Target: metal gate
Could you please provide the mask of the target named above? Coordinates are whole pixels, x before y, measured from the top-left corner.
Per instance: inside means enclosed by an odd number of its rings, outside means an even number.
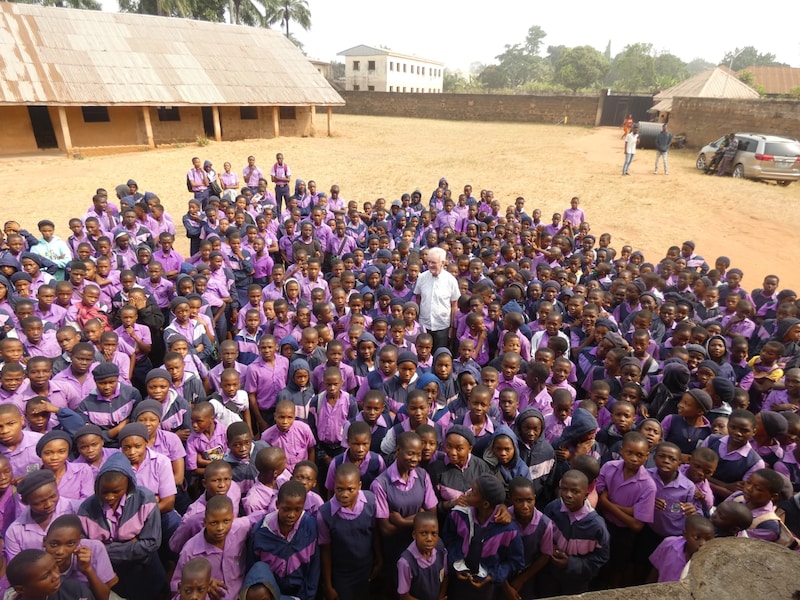
[[[653,96],[627,95],[609,95],[604,98],[600,126],[620,126],[628,114],[632,114],[634,122],[643,121],[649,121],[650,117],[647,111],[654,105]]]

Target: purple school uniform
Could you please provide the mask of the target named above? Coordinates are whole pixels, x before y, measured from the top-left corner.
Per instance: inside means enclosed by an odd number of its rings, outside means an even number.
[[[677,535],[668,537],[661,542],[653,553],[649,557],[650,562],[658,572],[658,583],[675,582],[679,581],[682,573],[687,563],[685,552],[686,539],[681,535]]]
[[[667,507],[663,510],[654,510],[653,520],[650,526],[653,531],[663,537],[681,535],[683,531],[686,518],[681,509],[680,503],[692,504],[694,501],[695,485],[679,471],[677,478],[666,484],[659,475],[656,467],[647,470],[656,486],[656,498],[665,500]]]
[[[175,297],[175,287],[173,283],[165,278],[160,278],[159,282],[152,282],[149,278],[140,283],[151,294],[159,308],[164,309],[168,308],[171,300]]]
[[[22,512],[23,507],[13,487],[9,486],[0,496],[0,531],[6,531],[11,523],[17,518],[18,514]]]
[[[598,495],[607,490],[610,501],[625,507],[633,507],[633,517],[644,523],[652,523],[654,516],[654,506],[656,495],[656,485],[645,468],[640,468],[635,475],[627,479],[623,476],[624,460],[612,460],[602,466],[597,481],[596,490]],[[604,516],[606,520],[619,527],[626,527],[621,520],[609,514]]]
[[[71,368],[66,368],[65,370],[61,371],[54,376],[52,381],[62,381],[71,386],[80,397],[82,399],[87,397],[95,388],[95,383],[93,377],[87,373],[82,382],[78,380],[72,372]],[[93,370],[97,363],[93,362],[89,369],[89,374]]]
[[[220,391],[220,382],[222,371],[226,368],[222,362],[209,371],[208,377],[212,392],[216,392]],[[231,368],[232,368],[238,372],[240,376],[240,381],[243,381],[244,375],[247,369],[247,366],[237,361],[236,360]]]
[[[534,510],[531,521],[523,527],[516,519],[514,521],[519,529],[522,539],[525,556],[525,564],[529,565],[541,554],[552,555],[554,548],[554,536],[556,529],[550,518],[545,515],[537,509]],[[514,515],[514,508],[513,506],[508,509],[513,519]]]
[[[286,386],[289,366],[289,361],[285,357],[276,354],[274,358],[274,365],[267,364],[260,356],[247,367],[242,387],[249,393],[255,393],[258,407],[263,410],[274,408],[278,392]]]
[[[29,385],[25,385],[22,394],[22,399],[26,401],[33,397],[41,395],[47,397],[49,402],[60,408],[67,408],[75,410],[83,398],[83,396],[79,396],[74,387],[63,381],[50,380],[48,383],[48,390],[41,394],[34,392]]]
[[[356,378],[352,367],[342,362],[338,365],[342,378],[342,389],[348,391],[355,390],[358,386],[358,382]],[[324,372],[329,365],[325,362],[314,368],[311,374],[311,380],[313,389],[318,393],[323,391],[323,386]]]
[[[184,521],[195,514],[202,516],[204,515],[207,503],[206,493],[202,493],[188,508],[183,518]],[[242,499],[242,492],[240,486],[237,482],[232,481],[228,491],[226,494],[231,500],[235,511],[237,513]]]
[[[0,445],[0,453],[8,458],[11,466],[13,477],[16,478],[21,477],[34,470],[38,470],[41,461],[36,452],[36,445],[43,434],[33,432],[26,430],[22,430],[22,439],[13,451],[4,445]]]
[[[375,496],[376,504],[375,516],[379,519],[388,519],[390,512],[398,512],[404,517],[412,516],[421,510],[434,510],[438,502],[428,474],[419,467],[411,470],[406,481],[400,475],[395,462],[389,468],[378,476],[369,488]]]
[[[291,478],[286,470],[277,479],[275,488],[268,486],[257,480],[254,483],[242,501],[243,508],[246,514],[251,515],[258,513],[269,513],[276,510],[277,497],[279,489],[283,482],[287,481]]]
[[[94,494],[95,475],[91,467],[85,464],[73,462],[67,462],[65,465],[66,471],[57,485],[60,497],[74,500],[81,501]]]
[[[440,540],[429,557],[424,557],[417,548],[416,542],[412,542],[401,555],[397,565],[398,584],[397,589],[398,595],[410,594],[411,596],[420,600],[435,600],[439,598],[442,583],[446,574],[448,565],[447,552],[442,541]]]
[[[148,489],[155,495],[162,499],[166,497],[177,495],[177,491],[171,464],[170,460],[165,456],[147,447],[145,456],[140,464],[134,468],[138,486]]]
[[[361,479],[362,487],[368,489],[378,476],[378,475],[386,470],[385,463],[382,456],[369,450],[367,454],[359,467]],[[349,452],[347,451],[335,456],[328,468],[325,483],[325,487],[333,494],[335,485],[335,473],[337,468],[342,464],[346,462],[351,462],[349,459]]]
[[[61,354],[61,349],[56,339],[55,331],[51,330],[43,332],[42,337],[38,343],[34,343],[28,339],[24,343],[24,347],[26,352],[29,357],[34,357],[43,356],[51,359],[57,357]]]
[[[193,431],[186,440],[186,471],[193,471],[198,468],[197,461],[198,456],[202,456],[205,460],[214,460],[221,459],[227,450],[226,427],[215,419],[214,422],[214,432],[209,438],[203,433],[199,434]]]
[[[344,508],[335,497],[322,506],[317,515],[317,522],[319,534],[318,545],[331,545],[332,551],[332,573],[333,585],[341,598],[358,597],[366,590],[367,580],[371,571],[374,557],[372,544],[376,503],[372,492],[359,490],[355,505],[351,508]]]
[[[760,469],[765,467],[765,463],[758,455],[749,443],[745,443],[741,448],[728,451],[728,444],[729,436],[721,436],[712,435],[704,440],[702,446],[710,448],[716,452],[720,458],[714,477],[725,483],[730,483],[747,480],[751,474]]]
[[[327,400],[324,391],[312,403],[310,411],[315,423],[318,441],[327,444],[341,444],[343,430],[345,425],[356,413],[353,409],[355,402],[348,393],[342,391],[338,400],[332,406]]]
[[[157,429],[155,433],[155,439],[149,448],[155,452],[164,456],[170,461],[174,461],[185,458],[186,451],[180,438],[173,432],[162,429]]]
[[[261,440],[272,446],[278,447],[284,450],[286,457],[286,468],[289,472],[293,472],[297,463],[308,459],[310,449],[313,449],[316,445],[316,440],[310,427],[304,422],[295,420],[287,432],[281,432],[276,425],[271,426],[261,435]]]
[[[545,432],[545,439],[551,443],[555,440],[561,437],[566,427],[571,424],[571,416],[568,416],[564,421],[560,421],[556,415],[553,413],[545,416],[544,426]]]
[[[191,558],[202,557],[208,560],[211,565],[211,577],[223,582],[226,587],[222,596],[222,600],[236,600],[244,578],[246,563],[246,541],[254,522],[248,518],[235,518],[224,543],[224,548],[219,548],[208,543],[205,539],[204,531],[201,531],[187,541],[186,545],[182,548],[170,585],[172,591],[177,593],[183,566]]]
[[[42,549],[46,530],[33,520],[29,507],[25,507],[23,511],[4,533],[5,544],[4,550],[8,562],[24,549]],[[64,514],[76,514],[80,503],[66,498],[59,498],[52,516],[52,520]]]
[[[80,542],[80,547],[88,547],[91,551],[91,555],[90,564],[99,580],[105,583],[111,581],[116,575],[112,566],[104,544],[100,541],[83,538]],[[66,571],[61,573],[62,579],[74,579],[82,582],[88,584],[88,578],[79,570],[75,556],[70,556],[70,564]]]
[[[162,250],[156,250],[152,255],[152,259],[162,264],[164,272],[176,271],[180,272],[182,263],[184,262],[184,257],[174,250],[170,250],[169,254],[165,254]]]

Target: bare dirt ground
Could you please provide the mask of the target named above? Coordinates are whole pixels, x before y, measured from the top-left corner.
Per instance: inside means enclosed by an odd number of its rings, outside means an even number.
[[[540,207],[547,222],[553,212],[565,210],[573,194],[579,196],[594,233],[611,232],[615,248],[627,244],[643,251],[648,262],[658,262],[669,247],[693,239],[699,252],[711,265],[717,256],[724,255],[745,272],[744,287],[756,288],[768,272],[781,276],[781,287],[800,288],[800,249],[795,238],[800,215],[800,183],[784,188],[771,184],[703,176],[694,169],[695,151],[670,151],[670,176],[653,174],[654,151],[639,150],[627,178],[620,175],[623,156],[619,129],[568,127],[526,124],[461,122],[333,115],[333,137],[287,138],[216,143],[203,147],[193,145],[78,160],[55,156],[8,158],[0,161],[0,178],[6,191],[1,220],[15,219],[34,232],[37,219],[50,218],[57,223],[57,235],[68,237],[67,219],[84,214],[97,187],[104,187],[113,193],[114,186],[133,177],[143,191],[155,191],[178,224],[186,206],[185,174],[194,155],[211,160],[219,172],[227,159],[240,174],[249,153],[255,155],[261,168],[267,172],[277,151],[283,152],[296,177],[317,180],[320,190],[339,183],[344,198],[361,202],[382,197],[392,200],[419,187],[425,200],[443,175],[457,192],[468,182],[476,191],[491,188],[504,205],[524,195],[528,212]],[[179,233],[178,249],[185,252],[189,242]],[[324,115],[317,115],[317,122],[324,124]]]

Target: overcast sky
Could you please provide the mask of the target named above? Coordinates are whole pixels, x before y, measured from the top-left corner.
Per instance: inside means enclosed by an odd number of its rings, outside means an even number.
[[[506,45],[524,42],[527,31],[533,25],[539,25],[546,33],[542,53],[550,45],[591,45],[602,52],[610,40],[612,57],[629,44],[640,42],[651,43],[657,52],[669,51],[687,62],[700,57],[716,64],[730,50],[750,45],[762,53],[773,52],[777,60],[800,68],[800,0],[782,0],[778,2],[708,1],[675,0],[657,5],[627,0],[576,0],[551,3],[529,0],[354,0],[308,0],[313,27],[307,32],[292,24],[289,28],[303,44],[308,57],[326,61],[343,59],[337,53],[357,45],[386,46],[397,52],[442,61],[448,69],[467,71],[474,62],[490,64]],[[105,10],[118,11],[117,0],[101,0]]]
[[[760,53],[773,52],[777,60],[800,68],[800,36],[797,31],[800,20],[800,0],[783,0],[779,2],[703,1],[676,0],[660,3],[631,2],[627,0],[576,0],[552,3],[529,0],[404,0],[400,3],[381,0],[308,0],[313,28],[308,32],[294,29],[309,57],[326,61],[335,59],[338,52],[360,44],[386,46],[397,52],[443,61],[447,68],[467,70],[473,62],[490,63],[504,50],[504,44],[522,43],[530,26],[539,25],[546,33],[543,51],[550,45],[590,45],[603,52],[610,39],[613,57],[629,43],[650,42],[656,51],[669,51],[687,62],[700,57],[714,63],[720,61],[727,51],[752,44]]]

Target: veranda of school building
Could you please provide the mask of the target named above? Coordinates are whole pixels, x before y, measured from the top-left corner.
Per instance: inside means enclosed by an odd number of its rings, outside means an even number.
[[[203,138],[216,141],[285,136],[327,135],[330,131],[331,107],[345,103],[318,70],[282,33],[264,29],[164,17],[47,7],[0,2],[0,155],[34,153],[45,150],[60,151],[68,155],[153,148],[159,145],[193,142]]]

